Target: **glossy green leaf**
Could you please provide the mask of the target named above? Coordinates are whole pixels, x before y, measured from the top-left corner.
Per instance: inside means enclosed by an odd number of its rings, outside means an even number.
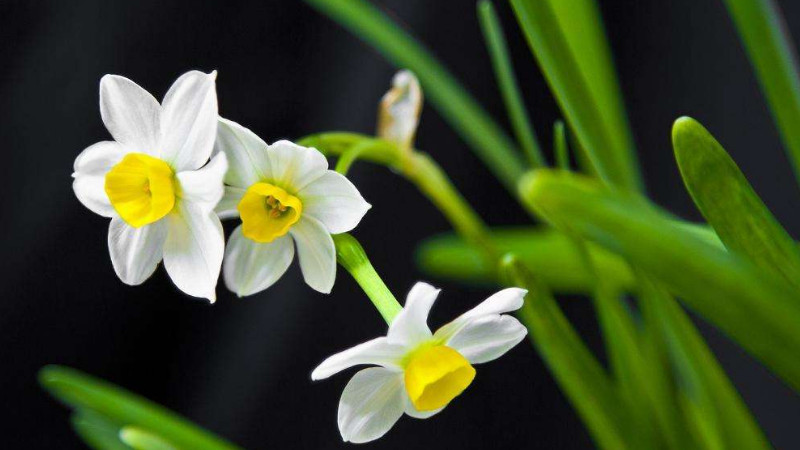
[[[597,172],[606,181],[616,186],[635,191],[643,190],[632,139],[615,73],[597,5],[591,0],[511,0],[517,19],[540,66],[567,120]]]
[[[478,4],[478,16],[500,90],[517,140],[527,156],[533,168],[547,166],[523,101],[513,69],[502,27],[491,1],[487,0],[480,0]]]
[[[71,422],[74,430],[89,447],[96,450],[131,450],[131,448],[123,443],[119,437],[120,426],[115,422],[100,414],[90,410],[82,409],[76,409],[71,418]]]
[[[566,129],[563,121],[558,120],[554,122],[553,129],[553,144],[556,166],[557,167],[563,170],[570,170],[569,151],[566,133]]]
[[[527,205],[546,220],[619,254],[641,269],[655,276],[701,316],[724,331],[744,348],[763,362],[795,389],[800,389],[800,309],[799,293],[781,278],[758,268],[739,256],[721,249],[676,225],[671,218],[637,195],[612,190],[589,178],[557,171],[541,169],[523,179],[520,186],[522,196]]]
[[[528,329],[531,341],[547,365],[554,378],[584,422],[598,446],[605,449],[632,449],[630,435],[631,430],[627,427],[626,414],[616,390],[604,369],[586,347],[559,307],[549,291],[515,257],[508,255],[502,260],[502,272],[513,285],[528,289],[524,305],[517,314]]]
[[[800,179],[800,74],[796,58],[796,52],[776,1],[772,0],[724,0],[736,26],[763,90],[789,156],[793,163],[795,175]]]
[[[590,294],[593,289],[593,279],[586,269],[576,248],[566,236],[554,230],[541,227],[491,229],[491,243],[502,253],[513,252],[536,276],[539,281],[558,293]],[[486,259],[479,248],[451,233],[428,238],[419,245],[416,254],[417,264],[426,275],[441,279],[461,281],[469,284],[500,284],[494,264]],[[628,267],[621,258],[593,244],[588,244],[588,248],[600,276],[623,289],[630,290],[634,285],[634,279]]]
[[[176,447],[203,450],[229,450],[238,448],[163,407],[112,384],[67,367],[55,366],[48,366],[39,371],[39,380],[42,386],[54,396],[66,404],[80,411],[91,411],[121,426],[132,426],[147,430],[173,443]]]
[[[794,241],[774,217],[755,192],[730,156],[706,129],[692,118],[684,117],[674,123],[672,135],[675,154],[684,182],[695,203],[727,248],[748,258],[757,265],[777,273],[796,286],[800,283],[800,250]]]
[[[523,173],[525,165],[514,143],[492,118],[488,115],[441,63],[437,60],[414,38],[371,4],[363,0],[305,0],[312,6],[333,19],[378,50],[399,68],[408,69],[415,73],[425,91],[425,96],[482,160],[499,180],[510,190],[516,194],[515,184]]]
[[[678,384],[687,423],[700,426],[694,428],[696,439],[712,447],[727,448],[765,449],[771,448],[763,433],[733,385],[694,325],[671,295],[648,280],[643,279],[642,306],[654,319],[656,327],[666,345]]]

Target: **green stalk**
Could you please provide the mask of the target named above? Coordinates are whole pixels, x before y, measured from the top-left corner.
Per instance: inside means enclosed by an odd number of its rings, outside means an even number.
[[[371,4],[363,0],[305,0],[312,6],[335,20],[374,47],[398,67],[409,69],[416,74],[430,102],[470,146],[508,190],[516,195],[516,182],[523,173],[525,165],[513,142],[456,80],[420,43]]]
[[[391,324],[395,316],[402,310],[402,306],[398,303],[394,296],[374,269],[362,247],[356,239],[350,235],[346,234],[332,235],[336,246],[337,262],[349,272],[370,299],[387,324]]]
[[[492,3],[488,0],[481,0],[478,4],[478,16],[500,90],[517,140],[527,156],[532,168],[542,167],[547,165],[522,99],[517,80],[514,74],[502,27]]]
[[[359,158],[391,168],[417,187],[445,216],[456,231],[468,241],[480,248],[493,265],[500,256],[489,237],[489,231],[484,223],[454,186],[442,169],[428,154],[416,150],[406,153],[401,151],[395,144],[388,141],[354,133],[323,133],[305,137],[297,141],[302,145],[314,147],[329,156],[339,156],[344,157],[354,148],[359,147]]]
[[[795,176],[800,180],[800,126],[800,76],[794,47],[778,6],[773,0],[724,0],[732,17],[757,76],[779,130],[788,154],[793,164]]]

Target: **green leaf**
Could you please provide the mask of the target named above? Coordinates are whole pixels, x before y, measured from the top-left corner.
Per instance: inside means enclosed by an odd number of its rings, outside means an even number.
[[[119,437],[120,426],[115,422],[100,414],[90,410],[79,408],[72,414],[71,421],[74,430],[88,446],[96,450],[131,450],[131,448],[124,444]]]
[[[557,167],[563,170],[570,170],[569,151],[565,127],[564,122],[560,120],[555,120],[553,127],[553,144],[556,163],[556,167]]]
[[[177,450],[177,448],[159,436],[146,430],[137,427],[125,426],[120,431],[119,438],[135,450]]]
[[[552,290],[561,293],[590,294],[593,289],[593,280],[574,245],[565,235],[549,228],[539,227],[490,229],[491,243],[502,253],[513,252],[536,276],[538,280]],[[426,239],[419,246],[416,253],[417,264],[426,275],[441,279],[454,280],[472,284],[500,284],[494,264],[486,259],[482,250],[453,234],[449,233]],[[599,276],[621,289],[630,290],[634,285],[634,279],[626,263],[619,257],[593,244],[586,244]]]
[[[800,309],[798,292],[780,278],[758,268],[739,256],[719,248],[674,223],[672,219],[639,196],[609,189],[586,177],[555,171],[541,169],[522,180],[520,187],[522,196],[528,206],[548,221],[619,254],[636,266],[660,279],[669,289],[708,321],[724,331],[744,348],[763,362],[795,389],[800,389]]]
[[[746,257],[759,266],[777,273],[796,286],[800,286],[800,251],[794,241],[773,216],[755,192],[730,156],[704,127],[691,118],[685,117],[676,120],[672,131],[675,154],[684,182],[695,203],[727,248]]]
[[[641,191],[643,187],[636,160],[635,151],[600,14],[593,0],[511,0],[518,21],[539,64],[566,118],[599,175],[610,184],[634,191]]]
[[[420,43],[371,4],[363,0],[305,0],[312,6],[333,19],[378,50],[397,67],[409,69],[415,73],[424,89],[426,96],[432,104],[483,161],[497,178],[512,192],[516,193],[515,184],[523,173],[525,165],[513,142],[456,80]]]
[[[478,16],[500,90],[517,140],[527,155],[532,167],[535,168],[547,165],[537,140],[522,98],[513,70],[501,24],[492,4],[489,0],[480,0],[478,4]]]
[[[771,448],[766,438],[740,396],[698,331],[674,299],[665,291],[647,279],[642,278],[642,306],[657,323],[652,323],[661,334],[667,348],[678,384],[687,422],[698,425],[694,430],[697,438],[711,447],[730,448],[765,449]]]
[[[631,448],[625,412],[619,397],[606,372],[587,348],[560,309],[549,291],[513,256],[507,255],[502,260],[502,272],[513,285],[528,289],[524,305],[517,314],[529,331],[529,337],[551,372],[554,378],[582,419],[599,447],[614,450]]]
[[[163,407],[112,384],[85,374],[74,369],[58,366],[47,366],[39,371],[39,381],[52,395],[68,405],[83,413],[89,410],[117,424],[138,427],[156,434],[182,448],[217,450],[238,448]]]
[[[776,1],[772,0],[725,0],[748,55],[754,67],[762,89],[766,97],[774,119],[777,123],[781,136],[794,167],[795,176],[800,180],[800,77],[794,48],[786,26]]]

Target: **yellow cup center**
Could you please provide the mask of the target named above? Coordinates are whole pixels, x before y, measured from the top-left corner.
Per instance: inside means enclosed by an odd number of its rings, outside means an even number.
[[[265,182],[259,182],[250,186],[240,201],[237,208],[242,221],[242,232],[245,237],[257,242],[266,243],[286,234],[294,223],[299,220],[302,212],[302,203],[298,198],[288,193],[283,189]]]
[[[157,158],[141,153],[129,153],[106,174],[104,188],[112,206],[124,221],[134,227],[140,227],[154,222],[160,219],[170,212],[175,205],[176,187],[174,173],[167,163]]]
[[[405,384],[408,395],[417,410],[422,411],[430,411],[438,409],[446,405],[468,387],[473,380],[476,372],[467,359],[455,350],[446,346],[439,345],[420,349],[412,354],[405,369]]]

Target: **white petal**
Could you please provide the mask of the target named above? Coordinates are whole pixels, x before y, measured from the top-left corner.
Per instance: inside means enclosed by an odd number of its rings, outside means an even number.
[[[301,190],[310,183],[325,174],[328,168],[327,159],[316,149],[299,146],[289,141],[283,140],[274,143],[268,147],[268,153],[269,166],[266,174],[268,179],[293,194]]]
[[[164,248],[164,265],[175,285],[184,292],[192,296],[208,298],[211,302],[215,301],[215,288],[219,274],[224,252],[224,238],[221,223],[214,213],[185,200],[178,203],[175,210],[166,217],[169,229]]]
[[[210,158],[217,132],[217,99],[215,85],[216,71],[208,74],[197,71],[191,71],[184,74],[175,81],[165,96],[162,104],[163,110],[161,120],[162,139],[160,145],[163,159],[171,163],[177,171],[199,169]]]
[[[331,234],[337,234],[347,232],[355,228],[371,206],[366,202],[353,184],[344,176],[336,172],[328,170],[320,177],[312,182],[297,194],[303,203],[303,213],[312,216],[323,223]]]
[[[210,210],[214,208],[223,196],[224,189],[223,178],[227,169],[226,155],[221,153],[214,156],[208,164],[198,170],[186,171],[177,174],[177,178],[180,184],[182,198],[192,202],[206,209]]]
[[[339,429],[344,442],[363,443],[380,438],[394,425],[404,412],[405,399],[407,395],[404,388],[402,373],[395,372],[383,368],[373,367],[358,372],[348,383],[344,390],[339,404],[338,419]]]
[[[356,346],[331,356],[321,363],[312,373],[312,380],[319,380],[327,378],[348,368],[358,365],[366,364],[383,366],[385,368],[397,371],[401,371],[400,362],[406,351],[405,347],[398,345],[389,343],[386,337],[379,337]]]
[[[214,152],[222,152],[226,154],[229,164],[229,169],[225,179],[225,184],[243,188],[247,188],[257,182],[265,180],[269,164],[267,153],[268,145],[253,132],[235,122],[223,118],[219,118],[216,141],[214,147]]]
[[[105,75],[100,81],[100,109],[102,119],[106,127],[115,140],[123,145],[130,151],[157,155],[160,135],[160,123],[161,107],[156,99],[148,92],[132,81],[124,77],[116,75]]]
[[[102,141],[91,146],[82,151],[74,162],[73,187],[75,194],[81,203],[95,213],[105,217],[115,217],[115,212],[109,201],[104,188],[106,173],[124,157],[125,151],[121,145],[113,141]]]
[[[222,220],[239,217],[238,205],[245,193],[247,189],[229,186],[225,186],[223,195],[216,207],[215,210],[217,214]]]
[[[234,230],[229,239],[225,253],[223,271],[226,287],[240,297],[254,294],[266,289],[275,283],[287,270],[294,257],[294,245],[290,236],[283,236],[269,243],[258,243],[242,236],[241,225]]]
[[[336,262],[335,247],[330,234],[318,220],[304,216],[291,228],[290,232],[295,240],[301,268],[306,283],[312,288],[322,293],[330,293],[334,283],[336,274]]]
[[[120,218],[116,217],[111,220],[109,228],[108,243],[112,264],[117,275],[125,283],[129,285],[139,285],[152,275],[162,258],[162,250],[167,234],[167,227],[165,221],[160,221],[138,228],[131,227]]]
[[[498,358],[515,346],[527,335],[527,329],[515,318],[508,315],[489,315],[474,319],[452,336],[446,344],[457,351],[473,364],[484,363]]]
[[[500,314],[517,310],[522,307],[527,290],[519,288],[508,288],[494,294],[472,309],[466,312],[451,322],[437,330],[435,336],[446,341],[472,320],[484,316]]]
[[[409,293],[405,304],[402,310],[395,318],[390,325],[387,337],[391,342],[411,346],[423,341],[431,338],[432,334],[427,325],[427,320],[430,310],[440,291],[427,283],[421,282],[417,282]]]
[[[406,400],[405,413],[410,416],[417,419],[426,419],[431,417],[437,414],[442,411],[445,407],[429,411],[421,411],[417,410],[410,398],[406,394]]]

